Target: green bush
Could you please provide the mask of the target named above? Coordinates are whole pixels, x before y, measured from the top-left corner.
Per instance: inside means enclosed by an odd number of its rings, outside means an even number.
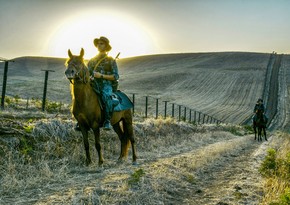
[[[225,127],[225,131],[227,131],[233,134],[234,135],[239,136],[243,136],[243,135],[240,131],[238,127],[234,126],[228,126],[230,127]]]
[[[283,205],[289,205],[290,203],[290,188],[286,188],[288,189],[285,189],[285,191],[283,195],[282,194],[280,198],[281,202],[280,204]]]
[[[136,184],[140,181],[141,177],[145,175],[145,173],[143,169],[141,168],[137,170],[135,170],[135,171],[131,176],[129,180],[128,179],[128,184],[132,186],[132,185]]]
[[[11,105],[12,101],[13,102],[12,98],[11,98],[7,96],[6,95],[4,102],[5,100],[5,102],[8,106]]]
[[[61,109],[63,105],[63,103],[54,102],[46,101],[46,111],[51,112],[56,112],[61,111]]]
[[[16,104],[19,103],[20,97],[19,95],[15,95],[14,98],[14,100]]]
[[[254,133],[254,130],[252,126],[250,125],[245,125],[243,126],[245,130],[246,130],[248,134],[250,134]]]
[[[260,169],[259,170],[262,175],[266,176],[270,176],[274,174],[275,174],[277,168],[276,155],[277,155],[275,150],[274,149],[270,149],[269,148],[268,153],[261,165]]]

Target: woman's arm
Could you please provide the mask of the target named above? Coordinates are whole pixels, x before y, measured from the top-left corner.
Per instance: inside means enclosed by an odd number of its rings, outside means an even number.
[[[115,75],[108,75],[102,74],[98,72],[94,72],[94,77],[96,78],[108,80],[112,81],[116,80],[115,77]]]

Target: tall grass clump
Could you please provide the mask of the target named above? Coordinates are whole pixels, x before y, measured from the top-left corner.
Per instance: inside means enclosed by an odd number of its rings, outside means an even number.
[[[259,168],[260,173],[264,176],[265,182],[264,190],[265,194],[262,204],[281,205],[290,205],[290,134],[284,133],[278,135],[276,141],[280,140],[280,146],[274,150],[273,148],[269,149],[267,155],[261,165],[260,170]]]

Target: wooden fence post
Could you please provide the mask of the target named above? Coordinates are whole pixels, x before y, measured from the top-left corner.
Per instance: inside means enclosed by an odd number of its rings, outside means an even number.
[[[199,116],[198,117],[198,123],[200,124],[201,117],[201,113],[199,112],[198,111]]]
[[[43,70],[41,71],[45,71],[45,76],[44,87],[43,96],[42,107],[42,111],[46,110],[45,109],[46,96],[47,90],[47,86],[48,76],[49,72],[56,72],[53,70]]]
[[[132,111],[134,116],[135,108],[135,93],[133,93],[132,100],[133,106]]]
[[[148,114],[148,96],[145,96],[145,118],[147,118]]]
[[[167,105],[168,101],[162,101],[166,104],[165,105],[164,118],[168,117],[167,116]]]
[[[156,120],[158,117],[158,106],[159,102],[158,104],[158,98],[156,98]]]
[[[181,116],[181,105],[177,105],[179,106],[179,115],[178,119],[180,122]]]
[[[8,61],[5,61],[4,72],[3,78],[2,91],[1,106],[2,109],[4,109],[5,96],[6,90],[7,79],[8,69]]]

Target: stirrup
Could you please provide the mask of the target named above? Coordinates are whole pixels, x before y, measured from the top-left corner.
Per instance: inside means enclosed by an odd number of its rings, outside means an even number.
[[[109,122],[105,122],[103,126],[103,129],[106,130],[111,130],[112,128],[111,123]]]

